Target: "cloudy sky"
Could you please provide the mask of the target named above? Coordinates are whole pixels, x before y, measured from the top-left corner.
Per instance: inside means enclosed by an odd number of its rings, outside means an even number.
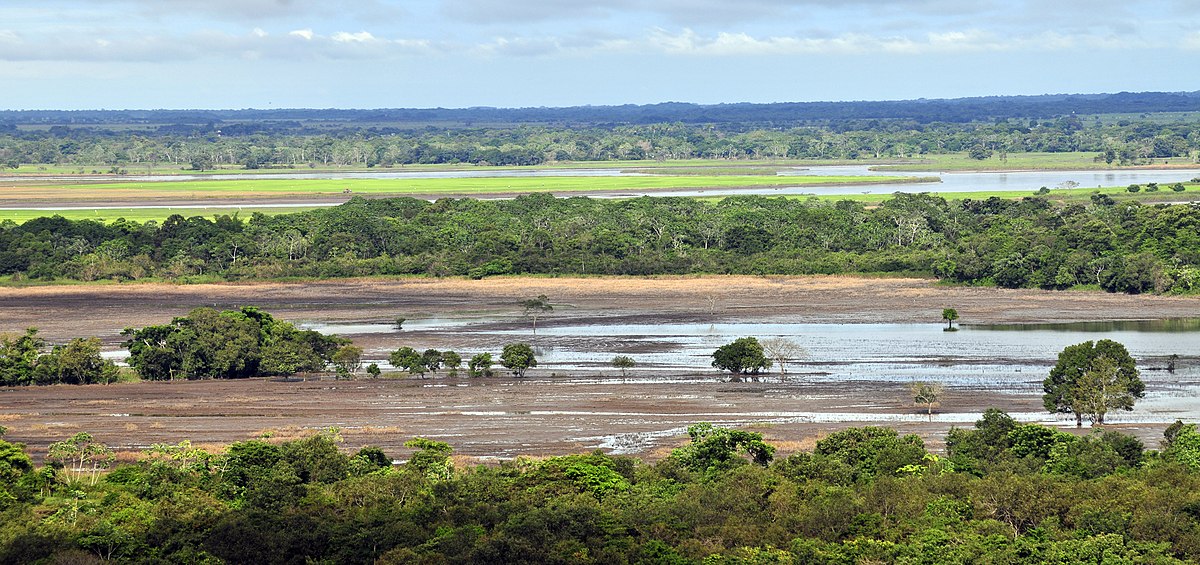
[[[1017,94],[1200,90],[1200,0],[427,0],[0,0],[0,109],[382,107],[553,106],[681,101],[704,103],[837,100],[883,100]]]

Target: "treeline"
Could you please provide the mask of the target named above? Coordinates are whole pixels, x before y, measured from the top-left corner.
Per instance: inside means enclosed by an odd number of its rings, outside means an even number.
[[[608,124],[640,124],[670,122],[699,123],[770,123],[785,124],[870,119],[905,119],[920,122],[964,122],[1014,118],[1045,118],[1069,115],[1080,115],[1200,111],[1200,92],[1124,92],[1113,94],[1069,94],[882,101],[698,104],[671,102],[643,105],[507,108],[349,109],[137,110],[0,110],[0,124],[123,124],[249,122],[282,122],[323,124],[342,122],[410,124],[531,123],[551,123],[569,125]]]
[[[275,168],[346,166],[385,167],[419,164],[529,165],[563,161],[711,159],[822,159],[903,158],[962,151],[980,159],[1027,152],[1095,152],[1102,163],[1136,164],[1151,159],[1195,155],[1200,149],[1200,122],[1159,123],[1143,119],[1105,124],[1071,115],[1065,117],[960,123],[922,123],[911,120],[854,120],[814,126],[658,123],[642,125],[560,127],[543,126],[404,129],[383,127],[304,128],[289,129],[276,122],[180,124],[161,126],[153,131],[57,126],[42,130],[0,129],[0,167],[33,164],[83,167],[84,173],[98,166],[105,172],[159,165],[203,171],[214,167]]]
[[[1200,207],[1192,205],[1142,205],[1095,198],[1091,205],[1057,205],[1040,198],[948,201],[927,195],[898,194],[874,208],[850,201],[836,202],[755,196],[729,197],[714,203],[687,198],[589,199],[534,194],[507,200],[444,199],[432,202],[409,198],[367,200],[358,197],[340,206],[295,214],[170,218],[161,223],[74,221],[56,217],[0,225],[0,272],[18,280],[181,279],[196,277],[229,280],[289,277],[344,277],[378,275],[485,276],[513,274],[592,274],[615,275],[692,274],[833,274],[876,273],[933,276],[964,283],[1054,289],[1091,285],[1113,292],[1191,292],[1200,287]]]
[[[341,450],[336,430],[283,444],[259,440],[237,442],[213,454],[186,443],[152,445],[133,462],[112,468],[113,450],[85,432],[51,446],[41,469],[19,445],[0,440],[0,563],[81,562],[98,559],[135,563],[188,562],[223,563],[446,563],[829,563],[1186,563],[1200,558],[1200,431],[1177,422],[1167,430],[1161,451],[1147,451],[1135,437],[1100,430],[1081,438],[1036,424],[1019,424],[1002,412],[990,409],[972,428],[951,431],[945,458],[929,453],[920,438],[884,428],[854,428],[829,434],[810,451],[781,458],[761,434],[700,424],[687,429],[691,440],[657,463],[596,453],[510,461],[490,466],[465,466],[445,443],[419,438],[408,442],[408,459],[398,466],[379,448],[365,447],[352,454]]]

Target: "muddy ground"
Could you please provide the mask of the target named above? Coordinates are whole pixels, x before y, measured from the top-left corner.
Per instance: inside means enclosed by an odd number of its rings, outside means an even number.
[[[565,375],[543,366],[526,377],[397,379],[338,381],[329,379],[146,383],[0,389],[0,424],[9,428],[7,439],[27,443],[37,455],[49,444],[84,430],[127,453],[156,442],[190,441],[214,445],[263,436],[284,440],[329,427],[338,427],[348,449],[371,444],[403,457],[403,442],[416,435],[450,442],[460,454],[484,458],[576,452],[599,449],[657,458],[679,442],[687,424],[706,420],[762,431],[784,454],[808,447],[829,431],[854,425],[881,424],[922,435],[936,449],[951,425],[970,425],[969,420],[939,417],[923,422],[902,386],[891,383],[809,383],[801,377],[737,383],[724,381],[713,372],[691,374]],[[802,322],[938,322],[942,308],[955,307],[965,323],[1119,320],[1197,317],[1200,300],[1192,298],[952,287],[925,280],[833,277],[702,277],[698,278],[503,278],[480,281],[417,279],[177,286],[160,284],[0,288],[0,332],[36,327],[51,343],[93,334],[115,349],[122,327],[164,323],[196,306],[234,307],[254,304],[288,321],[337,323],[388,322],[401,315],[411,320],[484,315],[501,318],[497,330],[528,327],[517,302],[544,293],[556,308],[539,326],[593,318],[608,323],[658,321],[668,323],[752,321],[766,316]],[[1039,395],[957,388],[948,390],[944,406],[960,415],[995,406],[1014,413],[1041,411]],[[472,351],[473,346],[493,344],[485,334],[473,337],[426,332],[420,346]],[[404,333],[353,335],[370,357],[381,357],[402,344]],[[1162,425],[1117,425],[1156,446]]]

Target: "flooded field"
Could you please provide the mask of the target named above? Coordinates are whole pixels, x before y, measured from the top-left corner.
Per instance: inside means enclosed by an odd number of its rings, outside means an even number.
[[[832,277],[703,277],[675,278],[432,280],[362,280],[182,286],[153,284],[0,289],[0,332],[35,327],[53,344],[82,335],[99,335],[109,355],[121,357],[121,328],[166,322],[200,305],[227,309],[252,304],[300,326],[352,337],[370,360],[383,361],[399,346],[498,354],[505,343],[527,341],[536,348],[540,364],[521,380],[505,375],[480,379],[437,375],[341,381],[326,377],[284,382],[262,379],[0,389],[0,424],[9,428],[7,439],[27,443],[35,453],[77,432],[88,431],[110,445],[132,450],[157,442],[226,443],[268,435],[279,438],[339,427],[348,448],[371,444],[402,454],[405,440],[418,435],[449,442],[461,453],[482,458],[602,450],[656,457],[683,441],[685,427],[699,421],[759,430],[785,453],[807,447],[824,434],[851,426],[884,425],[920,435],[936,450],[951,426],[970,426],[986,408],[1001,408],[1023,421],[1048,422],[1073,431],[1073,422],[1042,411],[1041,384],[1063,346],[1088,340],[1111,338],[1128,345],[1148,386],[1135,411],[1110,414],[1110,425],[1157,447],[1163,429],[1176,419],[1200,421],[1199,301],[1195,298],[948,287],[927,280]],[[773,371],[738,383],[710,366],[710,354],[718,346],[743,336],[790,338],[803,347],[806,355],[788,363],[785,377]],[[907,389],[913,379],[945,382],[945,399],[929,418]],[[553,298],[554,311],[539,319],[536,336],[518,303],[541,293]],[[964,323],[958,332],[943,332],[939,312],[949,304],[958,309]],[[625,376],[608,365],[615,355],[629,355],[638,364]],[[1164,370],[1168,356],[1180,354],[1175,373]],[[397,331],[395,317],[408,318]]]
[[[1114,415],[1116,421],[1159,422],[1200,419],[1200,403],[1191,401],[1200,396],[1200,365],[1193,356],[1200,350],[1200,319],[1178,319],[1147,321],[966,325],[947,333],[943,324],[828,324],[767,322],[753,323],[572,323],[568,320],[545,320],[535,335],[519,318],[481,317],[458,319],[432,319],[406,322],[403,332],[388,324],[305,324],[301,326],[355,338],[369,334],[386,335],[411,346],[434,342],[461,352],[496,351],[506,343],[528,341],[538,354],[539,366],[529,372],[531,376],[611,377],[619,373],[609,365],[614,355],[629,355],[638,365],[629,377],[619,380],[625,385],[702,382],[726,377],[711,367],[713,350],[740,337],[785,338],[801,346],[805,354],[785,364],[786,374],[780,375],[777,365],[757,378],[761,381],[783,383],[799,380],[811,383],[888,383],[903,385],[916,380],[938,381],[952,388],[971,389],[1004,395],[1021,394],[1040,395],[1042,382],[1063,347],[1090,340],[1109,339],[1125,344],[1137,361],[1150,391],[1134,412]],[[369,360],[387,368],[387,349],[368,352]],[[1174,373],[1165,370],[1171,355],[1181,356]]]

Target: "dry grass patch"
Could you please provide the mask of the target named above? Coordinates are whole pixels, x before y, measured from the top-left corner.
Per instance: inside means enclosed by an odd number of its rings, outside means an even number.
[[[319,433],[318,430],[311,429],[296,425],[290,425],[280,428],[270,428],[264,429],[253,435],[254,439],[261,439],[276,444],[304,439]]]
[[[79,427],[75,424],[60,422],[48,422],[44,423],[32,424],[29,428],[33,431],[66,430]]]

